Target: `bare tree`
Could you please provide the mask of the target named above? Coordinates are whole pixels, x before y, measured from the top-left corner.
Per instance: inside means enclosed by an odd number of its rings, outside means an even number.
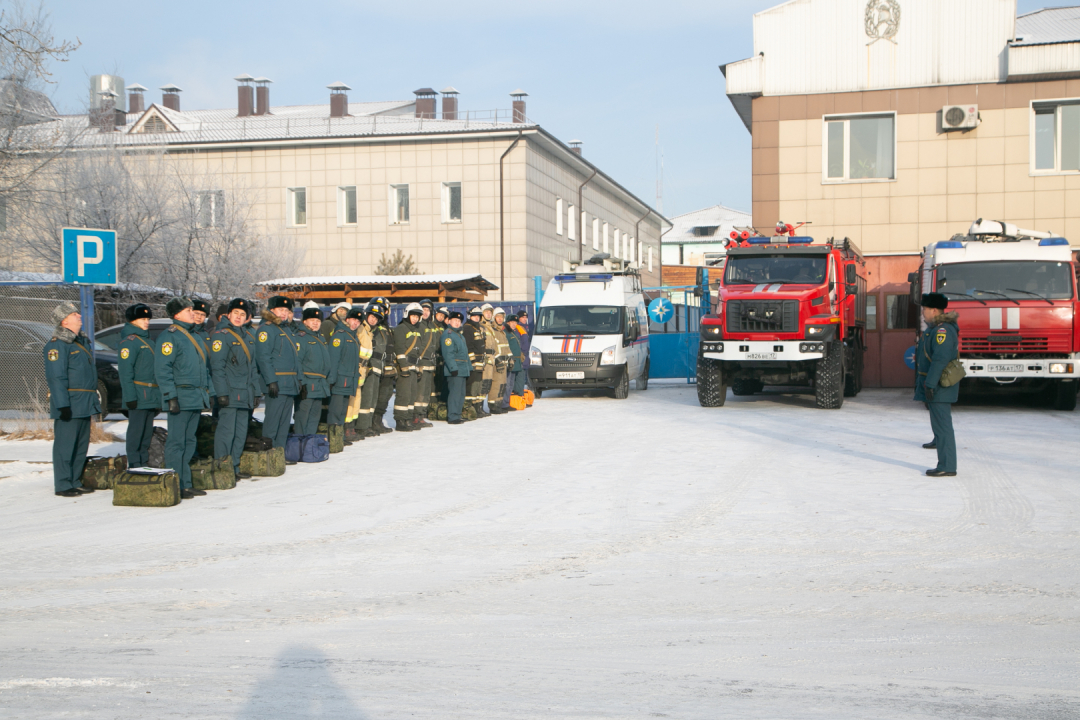
[[[414,263],[412,255],[405,257],[402,251],[398,249],[393,256],[388,259],[384,252],[381,256],[375,271],[375,275],[419,275],[423,274]]]

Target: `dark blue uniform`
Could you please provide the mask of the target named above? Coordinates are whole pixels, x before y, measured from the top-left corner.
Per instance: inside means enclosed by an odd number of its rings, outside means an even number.
[[[253,348],[243,327],[234,327],[230,324],[213,333],[210,339],[210,363],[215,397],[228,397],[227,404],[221,408],[219,400],[218,423],[215,431],[214,452],[216,458],[231,457],[235,473],[239,473],[240,460],[247,434],[248,424],[254,405],[255,394],[254,377],[257,373]]]
[[[330,386],[327,379],[331,371],[331,356],[325,340],[317,333],[306,328],[297,332],[296,336],[300,346],[303,398],[298,404],[294,421],[295,433],[302,435],[311,435],[317,433],[322,407],[322,399],[330,397]]]
[[[360,375],[360,346],[355,333],[350,329],[345,321],[341,321],[328,339],[330,367],[327,380],[330,386],[331,397],[328,412],[328,425],[339,425],[344,426],[350,399],[358,391]]]
[[[448,396],[447,403],[447,419],[456,421],[461,419],[465,398],[466,386],[471,370],[470,356],[467,344],[460,331],[448,326],[442,333],[440,347],[443,360],[443,372],[446,378]]]
[[[46,380],[50,391],[50,416],[54,421],[53,466],[55,492],[62,492],[80,487],[89,443],[91,417],[102,412],[97,392],[98,379],[95,364],[89,348],[88,338],[61,327],[56,329],[55,334],[43,350]],[[70,408],[70,420],[61,420],[61,408]]]
[[[956,323],[957,313],[946,313],[922,334],[916,354],[917,370],[915,400],[927,402],[938,456],[937,470],[956,473],[957,459],[954,434],[951,416],[951,404],[958,400],[959,384],[948,387],[940,387],[940,377],[947,364],[958,357],[958,328]]]
[[[145,467],[149,461],[149,448],[153,432],[153,421],[161,407],[161,397],[155,375],[155,348],[151,342],[149,332],[131,323],[127,323],[123,330],[125,338],[119,345],[118,366],[123,403],[136,402],[136,409],[128,409],[128,429],[126,439],[126,450],[129,467]]]
[[[257,330],[256,355],[259,371],[265,384],[277,383],[279,397],[273,398],[267,395],[263,434],[272,440],[274,447],[285,447],[294,407],[294,399],[300,392],[300,351],[293,323],[280,321],[274,314],[268,311],[263,313],[263,321]]]
[[[210,383],[206,350],[201,338],[191,332],[192,324],[173,320],[174,324],[158,335],[155,370],[163,404],[167,407],[172,398],[178,401],[180,412],[168,414],[168,436],[165,449],[165,464],[176,472],[181,482],[181,490],[193,488],[189,464],[196,451],[196,433],[200,414],[210,408],[208,391]]]

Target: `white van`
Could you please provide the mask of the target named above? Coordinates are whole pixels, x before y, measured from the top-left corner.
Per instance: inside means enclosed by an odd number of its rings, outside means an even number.
[[[628,397],[630,380],[636,380],[639,391],[647,388],[649,366],[648,318],[639,274],[634,270],[614,270],[603,264],[587,264],[553,278],[541,300],[530,349],[529,385],[539,397],[545,389],[578,389],[607,388],[612,390],[614,397],[622,399]]]

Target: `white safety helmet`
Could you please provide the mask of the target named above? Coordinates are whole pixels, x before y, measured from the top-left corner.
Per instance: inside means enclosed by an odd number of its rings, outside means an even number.
[[[495,308],[493,313],[493,317],[497,316],[502,315],[505,317],[506,313],[501,307],[497,307],[499,308]]]
[[[340,309],[344,309],[347,310],[351,309],[352,305],[350,301],[346,300],[338,303],[333,306],[332,310],[335,312]]]
[[[490,304],[486,303],[482,305],[480,309],[483,311],[493,310],[493,306]]]
[[[313,301],[309,300],[309,301],[305,303],[302,307],[303,310],[312,309],[319,309],[319,305]]]
[[[406,315],[410,315],[415,314],[422,316],[423,314],[423,307],[418,303],[414,302],[407,305],[405,312]]]

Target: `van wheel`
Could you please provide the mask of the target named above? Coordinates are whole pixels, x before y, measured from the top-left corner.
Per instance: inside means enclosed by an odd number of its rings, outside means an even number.
[[[1073,380],[1064,380],[1062,381],[1056,381],[1056,390],[1054,398],[1054,409],[1061,411],[1071,411],[1075,410],[1077,403],[1077,383]]]
[[[618,383],[613,390],[613,397],[616,399],[626,399],[629,394],[629,384],[628,369],[624,367],[619,379]]]
[[[637,380],[637,390],[642,391],[647,390],[648,386],[650,367],[649,360],[647,360],[641,375]]]
[[[817,361],[814,384],[815,396],[817,407],[824,409],[839,409],[843,405],[845,380],[844,375],[842,347],[833,345],[828,348],[826,356]]]
[[[697,363],[697,391],[699,403],[702,407],[721,407],[726,403],[727,386],[724,380],[721,362],[710,359],[699,357]]]
[[[97,393],[101,409],[101,415],[96,416],[96,420],[100,422],[109,414],[108,407],[108,393],[107,388],[103,381],[99,380],[97,386]]]
[[[538,399],[542,397],[544,390],[541,388],[534,388],[533,391],[534,396]]]

